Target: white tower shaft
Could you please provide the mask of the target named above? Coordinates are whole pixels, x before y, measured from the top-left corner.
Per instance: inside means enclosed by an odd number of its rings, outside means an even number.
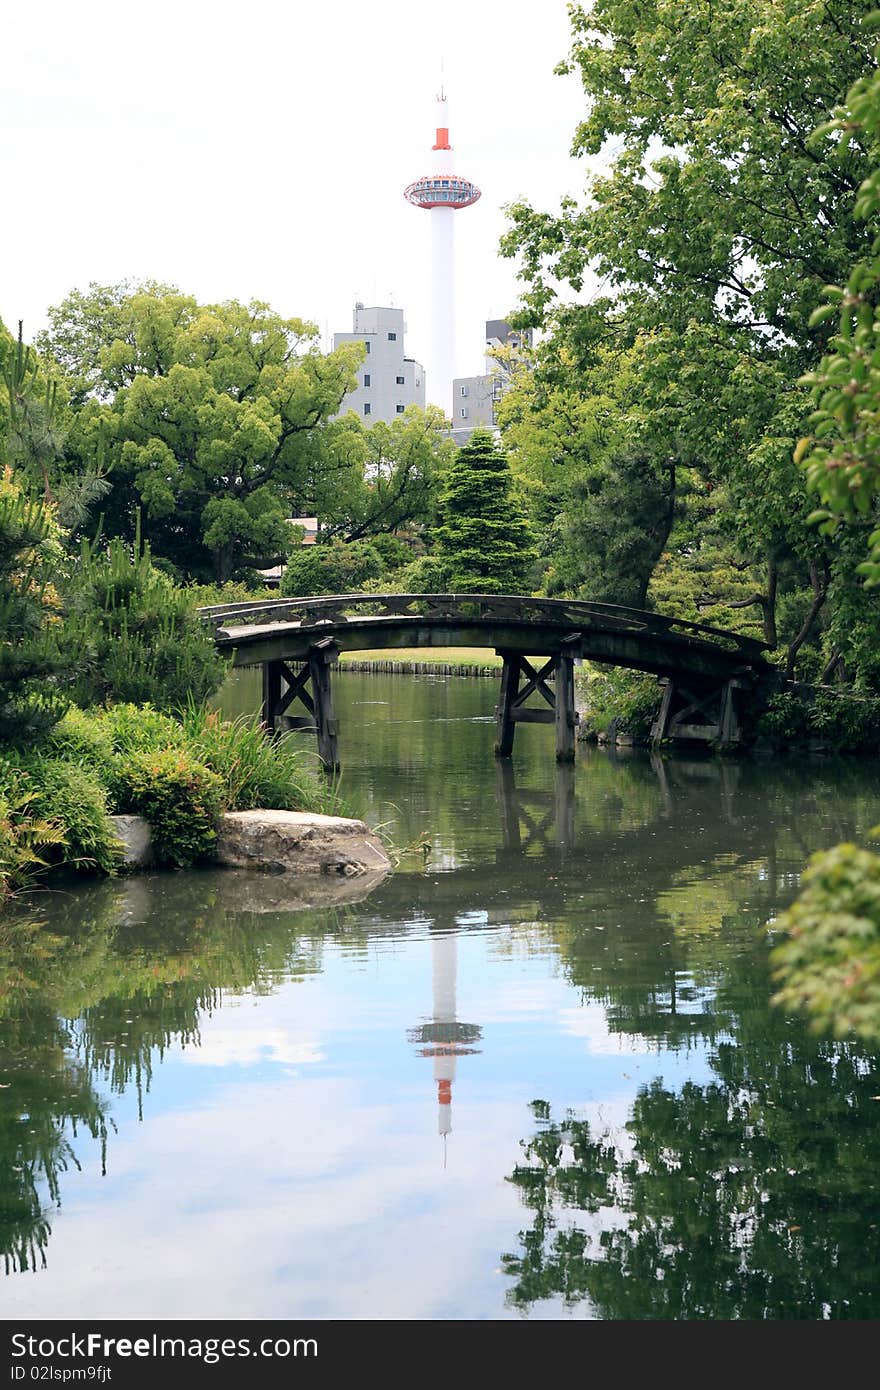
[[[453,403],[451,398],[455,358],[454,248],[454,210],[450,208],[433,208],[431,212],[432,262],[432,312],[434,345],[433,388],[429,387],[432,398],[440,405],[447,416],[451,414]]]
[[[457,940],[452,933],[442,936],[434,936],[432,943],[433,1016],[436,1023],[454,1023],[456,1016]],[[434,1078],[438,1083],[438,1132],[442,1137],[452,1131],[451,1116],[452,1084],[456,1074],[456,1058],[454,1049],[451,1045],[444,1055],[439,1046],[435,1052],[433,1065]]]
[[[433,397],[442,407],[444,412],[451,415],[453,403],[451,398],[455,359],[455,324],[454,207],[433,207],[430,213],[432,224],[432,310],[435,352]],[[449,138],[449,113],[445,90],[441,88],[436,101],[436,127],[433,161],[435,177],[449,176],[452,172],[452,153]]]

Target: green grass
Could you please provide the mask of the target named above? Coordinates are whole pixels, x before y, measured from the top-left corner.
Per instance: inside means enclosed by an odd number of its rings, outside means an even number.
[[[419,647],[415,648],[384,649],[341,653],[340,664],[344,665],[354,661],[388,661],[417,662],[429,665],[444,664],[483,667],[491,666],[501,670],[503,660],[490,648],[456,647]]]

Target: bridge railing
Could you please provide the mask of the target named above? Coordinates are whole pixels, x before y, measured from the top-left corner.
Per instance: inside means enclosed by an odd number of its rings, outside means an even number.
[[[745,660],[756,660],[767,648],[764,642],[731,631],[639,609],[582,600],[534,598],[529,596],[485,594],[345,594],[255,601],[206,606],[197,611],[217,631],[234,626],[293,623],[303,626],[344,623],[358,617],[417,618],[427,622],[486,621],[577,629],[600,628],[604,630],[660,635],[710,643],[741,654]]]

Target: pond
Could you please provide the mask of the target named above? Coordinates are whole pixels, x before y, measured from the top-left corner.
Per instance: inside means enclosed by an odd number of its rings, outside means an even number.
[[[343,674],[336,679],[344,796],[402,850],[397,870],[367,896],[320,906],[282,878],[212,871],[146,876],[37,895],[5,917],[0,975],[0,1217],[4,1317],[538,1319],[873,1318],[880,1314],[880,1067],[864,1045],[816,1039],[801,1021],[772,1007],[766,924],[792,897],[808,852],[863,833],[879,819],[876,768],[844,760],[737,762],[580,749],[574,768],[554,765],[551,727],[521,726],[511,765],[493,759],[493,680]],[[256,675],[242,672],[225,695],[227,709],[254,707]]]

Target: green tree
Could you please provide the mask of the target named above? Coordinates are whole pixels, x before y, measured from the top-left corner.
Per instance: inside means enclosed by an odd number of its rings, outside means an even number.
[[[336,495],[328,497],[321,513],[324,533],[353,541],[390,534],[403,527],[422,527],[432,521],[440,485],[455,453],[455,446],[448,437],[445,418],[437,407],[409,407],[391,422],[379,422],[368,428],[351,413],[340,426],[347,431],[345,457],[356,465]]]
[[[622,408],[607,449],[623,443],[649,457],[656,474],[671,460],[681,501],[667,551],[679,573],[666,592],[691,587],[689,603],[736,608],[786,647],[786,664],[818,674],[832,661],[856,674],[865,649],[850,644],[837,612],[853,591],[851,555],[816,534],[791,455],[810,405],[796,381],[822,357],[829,327],[810,317],[823,283],[844,279],[872,239],[856,208],[856,192],[869,167],[868,141],[856,130],[848,135],[816,125],[873,64],[869,0],[843,7],[806,0],[741,0],[720,9],[695,0],[598,0],[589,8],[572,6],[572,49],[561,70],[579,73],[589,107],[572,146],[577,157],[605,156],[607,172],[592,177],[582,206],[569,199],[555,215],[515,204],[502,250],[519,258],[525,286],[523,317],[550,330],[551,352],[564,369],[557,379],[568,402],[610,395]],[[709,490],[719,491],[725,507],[706,557],[687,511]],[[578,497],[597,468],[601,496],[607,454],[592,446],[590,464],[563,497],[562,517],[577,519]],[[561,306],[561,286],[582,291],[589,273],[601,277],[608,299],[589,305]],[[618,390],[608,392],[601,354],[626,365]],[[564,580],[577,573],[577,525],[570,529],[572,559]],[[719,582],[700,592],[701,578],[710,568]]]
[[[813,326],[838,321],[826,355],[804,382],[814,391],[813,434],[803,437],[796,452],[810,487],[825,504],[815,516],[827,536],[838,537],[857,558],[856,570],[872,590],[880,584],[880,530],[877,525],[877,506],[880,495],[880,370],[878,366],[880,238],[873,239],[869,254],[851,270],[845,289],[829,289],[827,303],[813,313]],[[787,934],[776,952],[780,1002],[801,1005],[819,1026],[840,1033],[855,1031],[876,1041],[880,1029],[880,857],[848,842],[813,858],[804,875],[801,896],[778,923]],[[880,76],[874,72],[856,81],[823,133],[847,149],[855,141],[868,148],[874,165],[859,188],[853,213],[870,227],[880,209]],[[877,594],[863,591],[858,602],[848,590],[849,601],[839,606],[857,640],[873,650],[866,660],[876,669]],[[837,649],[846,651],[842,634]]]
[[[70,416],[57,379],[47,372],[46,365],[23,340],[23,325],[19,321],[17,341],[13,342],[0,325],[0,456],[13,466],[19,480],[53,504],[58,521],[68,532],[68,545],[76,540],[78,532],[88,522],[90,510],[110,489],[103,473],[103,451],[100,445],[93,465],[78,471],[68,461],[65,449]]]
[[[18,485],[8,467],[0,476],[0,742],[27,742],[59,720],[68,702],[65,692],[70,659],[64,643],[61,600],[56,584],[64,559],[61,531],[47,502],[33,499]]]
[[[117,344],[126,344],[130,361],[139,361],[145,368],[151,357],[156,368],[164,364],[160,344],[167,339],[167,332],[158,333],[155,317],[145,315],[134,306],[136,297],[147,296],[154,306],[164,305],[178,320],[190,312],[193,301],[182,295],[177,287],[148,279],[143,281],[125,281],[106,286],[91,281],[86,291],[74,290],[58,305],[50,307],[47,313],[50,326],[38,335],[36,345],[41,354],[54,360],[59,367],[74,406],[79,407],[90,397],[110,401],[120,387],[130,383],[130,373],[120,369],[119,358],[126,356],[118,348],[111,358],[110,349]]]
[[[506,456],[487,430],[476,430],[467,443],[460,449],[450,470],[439,504],[440,524],[433,533],[438,559],[448,567],[450,588],[455,592],[496,593],[529,591],[535,557],[530,530],[523,510],[515,496],[512,476]]]
[[[834,535],[842,523],[860,535],[867,554],[858,567],[868,587],[880,587],[880,529],[877,524],[877,504],[880,497],[880,309],[877,304],[880,287],[880,235],[872,241],[869,253],[853,267],[844,288],[828,287],[824,293],[829,302],[815,310],[811,321],[814,326],[832,324],[836,330],[823,360],[803,381],[811,389],[815,410],[810,419],[813,432],[800,440],[795,456],[805,469],[808,485],[825,505],[814,516],[826,534]],[[880,75],[876,71],[854,83],[843,106],[825,129],[839,133],[841,145],[857,139],[868,146],[874,167],[860,186],[853,213],[872,230],[880,207]]]
[[[317,329],[301,320],[281,318],[264,303],[200,306],[194,298],[153,286],[126,296],[95,289],[91,308],[77,295],[53,312],[53,331],[45,341],[74,376],[73,399],[85,399],[70,430],[70,448],[86,466],[102,451],[111,469],[112,491],[104,510],[107,533],[132,540],[136,511],[143,510],[143,530],[155,557],[170,562],[183,575],[222,581],[239,572],[280,562],[295,539],[287,520],[312,499],[314,462],[322,459],[318,435],[353,384],[360,348],[349,344],[325,356],[316,347]]]
[[[181,710],[191,701],[200,703],[217,690],[226,672],[225,662],[216,651],[211,632],[198,619],[191,595],[152,565],[149,546],[142,546],[138,534],[132,548],[116,537],[105,546],[84,542],[70,593],[69,627],[79,648],[72,693],[81,706],[111,702],[148,703],[161,710]]]
[[[512,232],[506,248],[522,255],[532,306],[542,312],[555,296],[551,277],[580,289],[588,266],[595,268],[651,321],[667,328],[672,318],[752,330],[761,337],[814,353],[818,336],[808,326],[818,291],[829,280],[837,282],[866,245],[865,230],[853,216],[854,195],[866,172],[864,147],[858,139],[844,142],[815,127],[873,63],[869,0],[842,5],[805,0],[740,0],[724,7],[708,6],[699,0],[597,0],[589,7],[571,5],[572,49],[560,70],[579,74],[590,107],[574,138],[573,153],[581,158],[609,153],[610,171],[593,178],[584,207],[567,200],[558,215],[538,213],[524,203],[511,208]]]

